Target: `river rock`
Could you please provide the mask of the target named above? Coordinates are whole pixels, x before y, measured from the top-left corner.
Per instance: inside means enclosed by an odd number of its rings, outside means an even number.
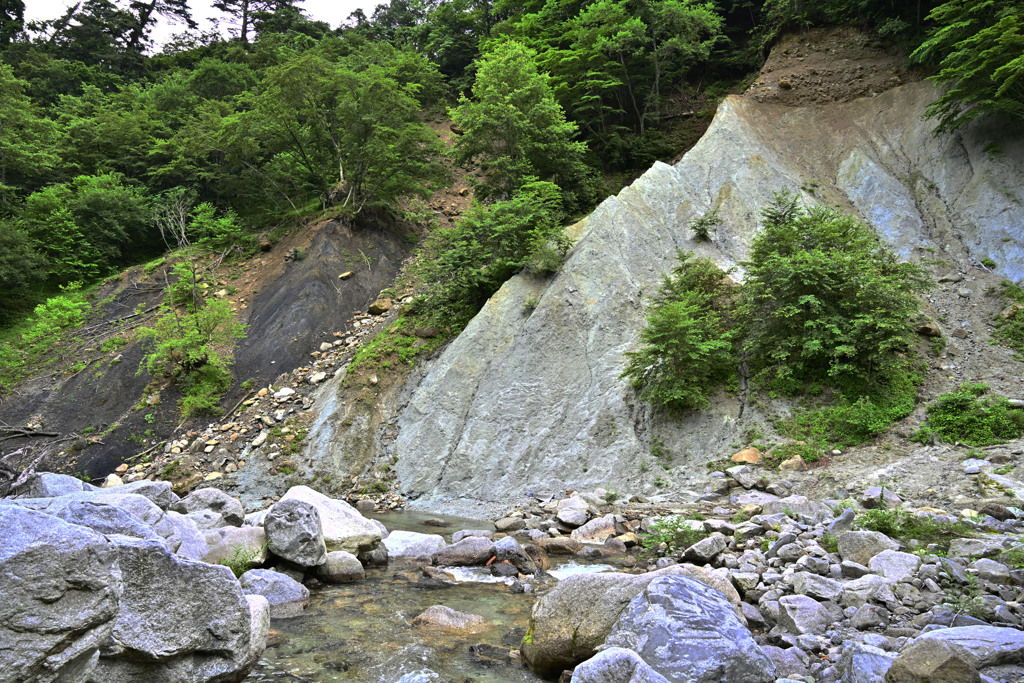
[[[539,569],[536,562],[525,551],[513,537],[505,537],[495,543],[495,549],[496,559],[501,562],[506,562],[512,565],[520,572],[524,574],[535,574]]]
[[[424,629],[473,633],[479,632],[487,628],[487,623],[485,619],[478,615],[459,612],[448,607],[439,605],[435,605],[428,608],[410,622],[413,627]]]
[[[509,533],[525,528],[526,525],[525,520],[519,517],[506,517],[497,520],[494,524],[496,531],[500,532]]]
[[[408,531],[397,530],[390,533],[388,537],[383,540],[383,544],[386,548],[390,558],[397,562],[412,561],[424,557],[429,558],[446,546],[442,536],[437,534],[425,534]]]
[[[327,551],[317,508],[310,504],[298,499],[287,499],[275,504],[265,519],[264,524],[269,551],[277,556],[304,567],[312,567],[325,563]]]
[[[583,548],[582,543],[579,541],[570,537],[557,537],[553,538],[545,538],[538,541],[538,546],[550,554],[555,555],[569,555],[577,553]]]
[[[162,510],[166,510],[180,498],[174,493],[170,482],[159,480],[154,481],[144,479],[128,483],[123,486],[112,489],[105,489],[94,492],[99,496],[134,494],[147,498]]]
[[[837,668],[840,674],[839,681],[843,683],[882,683],[896,656],[879,648],[856,642],[850,642],[845,645]]]
[[[955,644],[935,639],[919,638],[901,652],[892,663],[885,677],[886,683],[981,683],[981,676],[968,660],[968,655],[964,649]]]
[[[330,498],[304,486],[293,487],[282,497],[282,501],[296,499],[313,505],[319,513],[325,543],[328,551],[344,550],[357,555],[364,551],[371,551],[379,545],[383,536],[379,528],[370,520],[366,518],[347,502]]]
[[[899,546],[897,542],[878,532],[870,531],[848,531],[838,535],[838,552],[842,559],[851,561],[868,567],[872,557],[885,550],[896,550]]]
[[[357,557],[345,551],[333,551],[326,554],[327,558],[325,563],[317,567],[317,578],[327,583],[347,583],[365,579],[365,569]]]
[[[667,679],[652,668],[634,651],[618,647],[611,647],[598,652],[595,656],[576,667],[573,672],[570,683],[670,683]]]
[[[99,488],[72,476],[48,472],[42,472],[33,476],[23,485],[17,491],[18,496],[25,498],[48,498],[86,491],[93,491]]]
[[[616,535],[615,515],[609,514],[591,520],[573,530],[570,535],[573,539],[580,541],[603,541]]]
[[[921,558],[912,554],[891,550],[885,550],[872,557],[868,564],[868,566],[872,573],[877,574],[893,582],[902,582],[911,580],[916,574],[921,565]]]
[[[468,537],[481,537],[490,539],[493,538],[494,532],[487,530],[461,530],[456,532],[452,536],[452,543],[456,543],[461,540]]]
[[[182,514],[172,511],[165,512],[166,518],[176,529],[181,541],[174,554],[187,559],[202,560],[205,556],[208,550],[203,534],[193,520]]]
[[[164,681],[240,681],[254,667],[264,648],[269,624],[269,612],[265,601],[246,600],[238,582],[228,568],[180,558],[172,554],[159,542],[123,537],[111,537],[117,548],[124,588],[113,631],[103,650],[93,679],[107,683],[136,683],[143,680]]]
[[[170,506],[171,510],[184,514],[188,514],[202,510],[209,510],[221,516],[226,526],[242,526],[245,516],[241,502],[216,488],[203,488],[195,491]]]
[[[652,581],[662,576],[683,575],[703,582],[712,576],[710,572],[699,572],[696,568],[686,565],[676,565],[641,575],[615,573],[585,574],[571,575],[562,580],[536,603],[531,614],[528,631],[521,647],[523,658],[532,669],[544,676],[557,676],[560,672],[592,657],[600,645],[605,641],[619,617],[632,600]],[[731,591],[730,603],[735,598],[734,606],[740,604],[738,595],[727,579],[721,579],[721,585]]]
[[[565,525],[571,527],[579,527],[587,523],[589,518],[585,510],[581,510],[576,508],[568,507],[560,510],[556,513],[556,518]]]
[[[828,611],[817,601],[809,597],[801,595],[787,595],[779,599],[779,625],[794,635],[813,634],[817,635],[824,634],[832,625],[834,620]]]
[[[121,575],[116,548],[100,534],[88,528],[76,526],[51,516],[12,505],[0,506],[0,528],[5,536],[0,548],[0,667],[4,680],[81,683],[86,680],[96,665],[99,648],[112,633],[121,591]]]
[[[605,644],[633,650],[654,669],[670,680],[697,683],[772,683],[775,679],[774,663],[757,645],[745,625],[737,616],[733,606],[721,593],[686,576],[665,576],[653,580],[632,600],[616,622]]]
[[[962,648],[966,653],[966,659],[973,667],[978,669],[990,666],[1024,663],[1024,631],[1012,628],[983,625],[957,627],[932,631],[922,636],[917,640],[936,640]]]
[[[249,567],[259,566],[266,562],[268,557],[268,543],[264,528],[251,526],[235,527],[231,526],[208,530],[201,533],[207,550],[201,560],[213,564],[221,564],[227,560],[236,560],[244,557],[248,558]]]
[[[495,545],[490,539],[475,537],[467,537],[456,543],[443,547],[434,554],[433,561],[436,566],[473,566],[484,565],[495,556]]]
[[[712,534],[712,535],[686,548],[683,554],[683,559],[688,562],[703,564],[708,564],[723,551],[724,551],[728,544],[724,536],[720,534]]]
[[[247,595],[259,595],[265,597],[269,605],[271,618],[288,618],[300,615],[311,600],[309,590],[299,582],[284,574],[276,571],[264,569],[252,569],[247,571],[240,577],[239,582],[243,591]]]

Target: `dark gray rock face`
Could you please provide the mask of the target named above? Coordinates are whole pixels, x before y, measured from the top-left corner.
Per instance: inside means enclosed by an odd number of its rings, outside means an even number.
[[[116,536],[111,539],[115,545],[122,576],[123,593],[110,639],[105,643],[93,679],[98,683],[125,683],[143,681],[240,681],[249,673],[262,653],[269,627],[269,608],[265,599],[247,600],[229,568],[188,560],[174,555],[163,545],[155,541]]]
[[[300,500],[291,499],[278,502],[271,509],[263,523],[270,552],[277,556],[305,567],[310,567],[322,564],[326,561],[327,552],[319,514],[315,506]]]
[[[571,683],[668,683],[667,679],[650,667],[637,653],[627,649],[613,647],[600,652],[590,659],[576,667],[571,678]]]
[[[0,506],[0,525],[4,536],[0,549],[0,677],[11,682],[78,683],[86,680],[95,666],[98,650],[113,630],[121,592],[121,573],[116,549],[107,539],[92,530],[75,526],[50,516],[11,505]]]
[[[749,631],[737,616],[731,603],[719,592],[699,582],[684,576],[666,576],[650,582],[642,592],[634,598],[615,624],[606,642],[610,646],[633,650],[649,665],[670,681],[693,683],[772,683],[775,679],[775,668],[773,662],[754,641]]]

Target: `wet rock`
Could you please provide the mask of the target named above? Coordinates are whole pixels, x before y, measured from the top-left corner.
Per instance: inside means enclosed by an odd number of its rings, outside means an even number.
[[[332,499],[304,486],[293,487],[282,497],[282,501],[296,499],[314,506],[319,514],[324,540],[328,551],[344,550],[357,555],[364,551],[371,551],[379,545],[383,536],[379,528],[370,520],[361,515],[355,508],[344,501]]]
[[[520,573],[527,574],[535,574],[540,570],[536,563],[519,544],[513,537],[506,537],[496,542],[495,546],[496,560],[503,562],[507,562],[514,566]]]
[[[428,608],[411,621],[411,625],[416,628],[433,630],[476,633],[486,629],[487,623],[484,618],[478,615],[459,612],[448,607],[439,605],[435,605]]]
[[[618,647],[611,647],[600,652],[574,669],[570,683],[670,683],[667,679],[652,668],[634,651]]]
[[[273,506],[265,519],[264,524],[269,551],[278,557],[305,567],[312,567],[325,563],[327,551],[318,511],[313,505],[297,499],[281,500]]]
[[[365,571],[363,565],[357,557],[345,551],[333,551],[327,553],[326,562],[316,568],[317,578],[327,583],[348,583],[365,579]]]
[[[203,510],[209,510],[221,516],[224,521],[224,525],[233,526],[242,526],[245,516],[243,508],[239,501],[218,489],[212,488],[203,488],[195,491],[170,506],[170,509],[183,514],[187,514]]]
[[[515,565],[505,561],[499,561],[492,564],[490,568],[490,573],[492,576],[506,578],[518,576],[519,572]]]
[[[446,545],[442,536],[435,534],[423,534],[415,532],[396,530],[383,540],[383,544],[387,549],[390,559],[399,562],[414,561],[424,558],[428,559],[436,553],[443,549]]]
[[[525,528],[526,524],[522,518],[512,517],[507,517],[497,520],[495,523],[495,529],[499,532],[510,532]]]
[[[538,543],[539,547],[548,553],[554,555],[569,555],[577,553],[583,548],[582,544],[578,541],[569,537],[557,537],[555,538],[549,538],[541,539]]]
[[[300,615],[308,605],[310,600],[309,590],[299,582],[284,574],[276,571],[265,569],[253,569],[244,573],[239,579],[243,592],[247,595],[260,595],[267,599],[270,609],[270,618],[288,618]]]
[[[0,670],[7,681],[67,681],[77,683],[84,681],[95,667],[98,650],[112,632],[121,592],[121,575],[115,547],[96,531],[76,526],[42,513],[11,505],[0,506],[0,528],[5,536],[0,546],[0,641]]]
[[[179,558],[155,541],[112,536],[117,549],[124,587],[112,635],[105,645],[93,678],[106,682],[126,683],[144,680],[242,680],[255,665],[263,651],[269,627],[269,610],[265,599],[248,600],[242,593],[239,583],[227,568]]]
[[[469,537],[461,540],[457,543],[446,546],[434,553],[434,564],[438,566],[476,566],[486,564],[495,554],[495,545],[490,539],[477,537]]]
[[[452,542],[456,543],[468,537],[479,537],[491,539],[495,533],[488,530],[461,530],[456,532],[452,536]]]
[[[652,580],[629,604],[617,621],[606,641],[609,646],[631,649],[653,668],[670,680],[683,680],[698,683],[719,683],[723,681],[743,681],[747,683],[770,683],[775,680],[773,663],[758,646],[728,600],[719,592],[686,576],[666,576]]]

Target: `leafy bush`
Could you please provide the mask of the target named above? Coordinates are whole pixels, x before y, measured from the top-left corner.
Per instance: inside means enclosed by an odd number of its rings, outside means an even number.
[[[711,233],[722,221],[718,216],[716,208],[710,212],[692,221],[689,226],[694,235],[694,239],[699,242],[709,241]]]
[[[731,324],[732,291],[727,276],[709,259],[690,260],[692,253],[680,252],[678,265],[664,278],[658,296],[647,315],[647,325],[641,333],[641,349],[625,353],[629,361],[621,376],[629,378],[634,386],[641,389],[640,398],[653,404],[675,411],[703,408],[711,391],[735,372],[736,364],[734,345],[736,333]]]
[[[257,548],[248,548],[241,545],[237,545],[232,548],[232,555],[221,560],[220,564],[228,567],[232,571],[236,578],[240,578],[243,574],[254,566],[256,558],[260,555],[265,546]]]
[[[1020,353],[1024,354],[1024,288],[1008,281],[1002,281],[1001,286],[1001,298],[1006,307],[995,322],[996,328],[995,337],[1001,341],[1008,347],[1013,349]]]
[[[642,545],[648,549],[655,549],[662,543],[667,543],[670,552],[673,549],[684,549],[707,537],[708,533],[703,528],[693,529],[687,524],[688,520],[680,516],[671,516],[656,521],[652,526],[650,532],[643,538]]]
[[[922,266],[903,262],[883,244],[873,228],[853,217],[824,206],[801,207],[795,195],[783,190],[762,212],[765,227],[752,243],[750,260],[742,264],[748,270],[743,289],[743,312],[747,333],[745,346],[760,381],[788,393],[798,393],[805,381],[818,381],[838,386],[853,398],[876,391],[909,372],[915,333],[914,322],[920,307],[915,295],[928,287],[929,281]]]
[[[971,531],[970,527],[961,522],[948,523],[936,521],[930,517],[924,516],[919,517],[901,508],[868,510],[857,516],[855,523],[859,528],[882,533],[892,538],[906,542],[914,538],[924,544],[936,544],[947,549],[950,540],[968,535]]]
[[[1024,411],[1012,408],[1005,397],[987,395],[989,388],[985,383],[961,385],[956,391],[940,396],[933,405],[928,406],[927,413],[928,426],[942,439],[952,442],[958,441],[971,446],[981,446],[1004,442],[1024,435]]]

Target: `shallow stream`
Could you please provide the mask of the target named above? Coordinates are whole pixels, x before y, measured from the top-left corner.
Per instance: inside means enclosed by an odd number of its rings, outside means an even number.
[[[409,565],[392,565],[383,569],[368,569],[366,580],[357,583],[313,589],[310,605],[299,618],[273,620],[265,657],[247,681],[357,681],[365,683],[470,683],[522,683],[543,681],[518,661],[509,659],[508,651],[519,648],[535,598],[532,594],[517,593],[483,569],[450,570],[460,581],[453,585],[424,579],[420,567]],[[374,515],[389,529],[441,534],[449,542],[452,533],[462,529],[494,529],[488,522],[413,512]],[[461,612],[480,615],[489,623],[485,630],[471,634],[426,630],[412,627],[409,622],[431,605],[443,605]],[[570,563],[552,566],[552,573],[560,578],[573,572],[611,570],[608,565]],[[433,525],[431,521],[445,523],[444,528]]]

